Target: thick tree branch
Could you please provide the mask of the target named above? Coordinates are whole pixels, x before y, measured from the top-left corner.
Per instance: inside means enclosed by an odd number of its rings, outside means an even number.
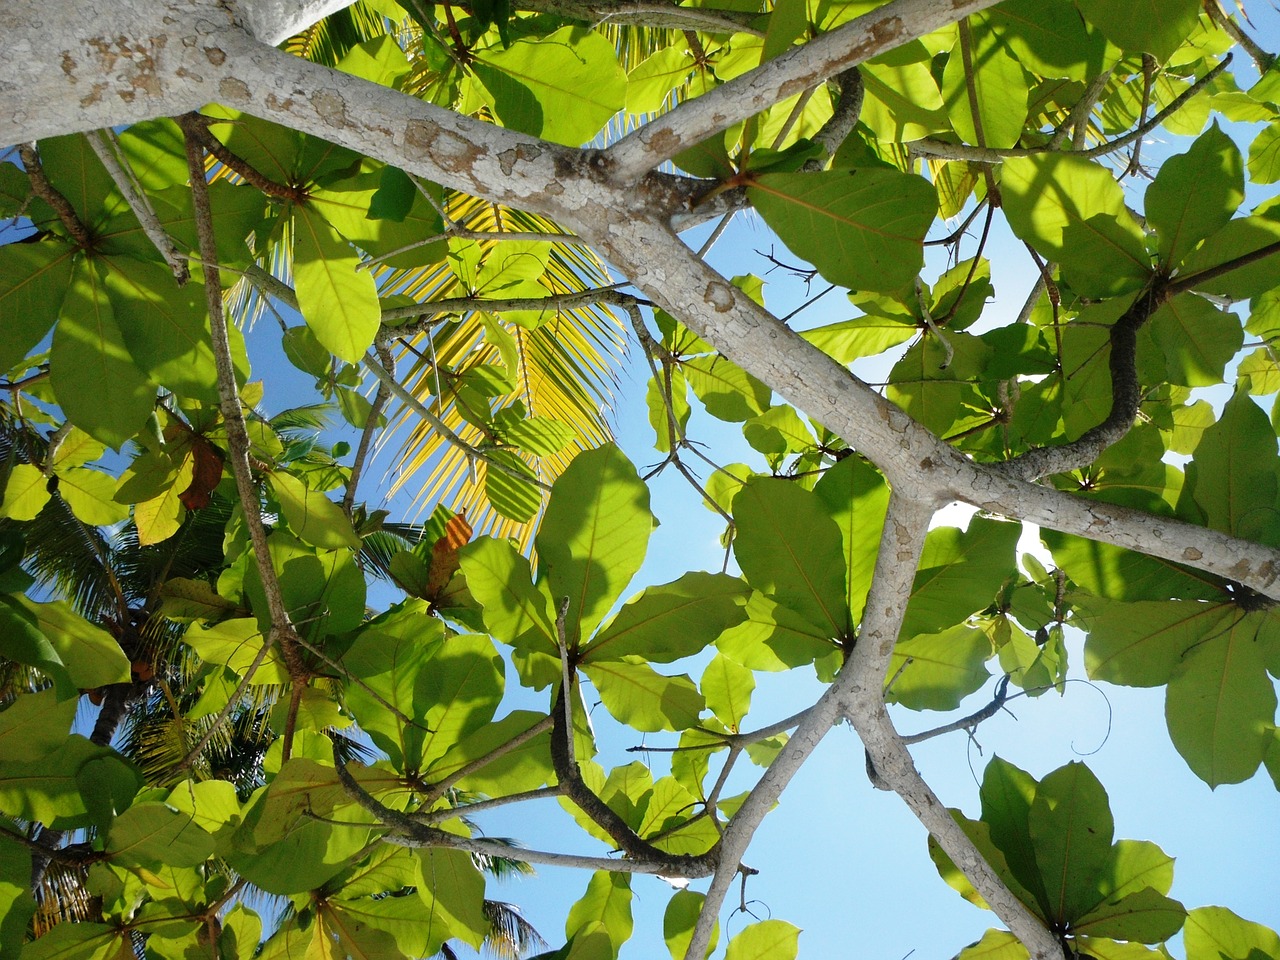
[[[995,4],[993,0],[955,0],[947,5],[930,0],[895,0],[836,29],[789,51],[699,97],[686,102],[619,141],[604,153],[610,178],[621,184],[633,183],[681,151],[833,75],[844,72],[873,57]]]
[[[901,497],[896,491],[891,497],[859,639],[833,688],[840,712],[850,720],[862,740],[878,777],[899,795],[999,917],[1028,950],[1034,960],[1060,960],[1062,952],[1056,936],[1015,897],[921,777],[885,709],[883,689],[894,646],[898,638],[933,509],[930,504]]]

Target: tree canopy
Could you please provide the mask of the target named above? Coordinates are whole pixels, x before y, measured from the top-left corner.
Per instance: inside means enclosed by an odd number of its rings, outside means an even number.
[[[753,834],[822,739],[851,724],[867,758],[851,773],[899,796],[923,825],[920,851],[959,894],[996,918],[966,960],[1153,959],[1179,934],[1186,960],[1280,960],[1278,934],[1227,909],[1172,899],[1173,860],[1153,842],[1117,838],[1105,788],[1080,760],[1037,778],[997,756],[981,772],[981,809],[948,810],[917,770],[888,709],[955,711],[986,686],[982,707],[909,740],[974,729],[1013,697],[1062,693],[1074,627],[1090,679],[1165,690],[1168,736],[1191,771],[1212,787],[1280,773],[1274,678],[1280,677],[1280,204],[1280,68],[1242,15],[1211,0],[890,0],[709,0],[686,5],[604,0],[310,0],[122,0],[97,6],[1,0],[0,143],[15,145],[0,169],[0,435],[0,954],[30,960],[404,960],[485,942],[538,950],[538,935],[486,891],[485,876],[549,863],[583,869],[586,886],[547,957],[612,960],[632,934],[632,876],[675,880],[661,935],[675,960],[792,960],[800,931],[781,916],[718,932]],[[777,255],[847,299],[846,318],[815,326],[769,311],[759,276],[724,276],[707,262],[716,238],[736,216],[758,216],[778,242]],[[636,581],[655,522],[648,481],[667,470],[724,523],[725,566],[654,585]],[[656,468],[642,471],[611,440],[610,419],[628,346],[644,359]],[[558,847],[516,847],[473,828],[484,810],[553,802],[567,824]],[[758,673],[815,670],[824,692],[783,715],[747,717]],[[395,515],[359,487],[384,429],[423,521]],[[1007,228],[1029,277],[1022,310],[993,309],[991,235]],[[645,764],[595,735],[593,706],[669,752]],[[739,428],[754,463],[723,463],[697,434],[703,415]],[[965,530],[929,522],[955,501],[979,508]],[[1017,550],[1024,522],[1036,524],[1049,564]],[[853,371],[883,355],[891,372],[875,386]],[[294,396],[273,352],[315,385]],[[337,443],[322,428],[330,409],[357,433]],[[945,248],[946,267],[926,267],[926,247]],[[724,793],[752,765],[746,792]]]

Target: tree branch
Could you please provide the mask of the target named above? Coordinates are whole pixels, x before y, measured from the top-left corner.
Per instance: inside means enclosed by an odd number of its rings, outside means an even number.
[[[1104,156],[1124,148],[1157,127],[1215,79],[1231,62],[1232,56],[1229,52],[1223,60],[1155,115],[1132,130],[1114,139],[1085,150],[1072,151],[1075,155],[1087,158]],[[1005,159],[1028,157],[1050,152],[1051,147],[997,149],[945,143],[927,138],[911,143],[912,154],[995,165]]]
[[[891,497],[862,627],[850,658],[832,688],[841,712],[852,723],[863,742],[876,775],[902,798],[991,908],[1028,950],[1034,960],[1061,960],[1062,952],[1056,936],[1011,892],[921,777],[885,709],[883,689],[891,656],[902,625],[933,508],[929,503],[908,499],[894,492]]]
[[[249,458],[250,445],[236,382],[226,321],[223,309],[212,216],[199,133],[203,123],[188,114],[176,119],[184,135],[210,324],[220,408],[227,434],[230,464],[237,488],[272,623],[270,639],[279,644],[291,677],[295,683],[305,682],[308,673],[294,640],[295,632],[288,614],[270,553]]]
[[[146,235],[169,266],[179,287],[183,286],[189,280],[189,267],[187,261],[174,242],[165,232],[137,180],[117,156],[118,142],[111,130],[101,130],[87,136],[88,142],[129,205]]]
[[[779,56],[705,94],[685,102],[614,144],[603,154],[610,178],[618,184],[632,183],[687,148],[835,74],[842,73],[875,56],[995,4],[995,0],[959,0],[945,5],[929,0],[893,0],[843,26]]]
[[[65,196],[54,187],[45,174],[34,143],[23,143],[18,145],[18,150],[22,163],[35,195],[45,202],[55,212],[75,243],[83,250],[88,250],[92,245],[92,238],[86,226]]]

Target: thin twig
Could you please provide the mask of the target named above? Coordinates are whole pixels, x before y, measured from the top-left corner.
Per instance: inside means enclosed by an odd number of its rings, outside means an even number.
[[[54,187],[45,174],[34,143],[24,143],[17,146],[23,166],[32,186],[33,193],[53,209],[77,246],[84,250],[90,249],[93,241],[88,229],[65,196]]]
[[[200,134],[207,131],[202,122],[190,113],[177,119],[184,135],[210,324],[220,409],[227,434],[230,462],[272,623],[272,639],[279,643],[293,682],[306,682],[307,671],[293,639],[294,634],[272,559],[262,518],[259,496],[253,481],[250,460],[250,444],[239,396],[231,353],[228,329],[223,308],[212,214],[209,199]]]
[[[178,285],[183,287],[189,278],[189,267],[186,258],[178,249],[174,241],[166,234],[135,175],[117,155],[119,145],[113,130],[100,130],[87,135],[88,142],[129,205],[145,234],[168,264]]]
[[[1073,151],[1074,155],[1089,158],[1097,158],[1120,150],[1157,127],[1221,74],[1231,62],[1232,56],[1229,52],[1222,61],[1145,123],[1114,139],[1085,150]],[[995,149],[945,143],[929,139],[923,139],[912,144],[913,153],[978,163],[994,164],[1006,159],[1030,157],[1048,152],[1048,147]]]

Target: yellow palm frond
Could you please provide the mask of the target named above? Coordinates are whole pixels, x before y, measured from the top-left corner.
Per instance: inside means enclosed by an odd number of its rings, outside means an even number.
[[[624,324],[605,304],[562,309],[533,330],[496,318],[517,345],[518,367],[513,373],[517,388],[497,401],[502,406],[519,399],[530,416],[552,417],[570,426],[576,439],[559,454],[525,459],[540,481],[551,484],[578,451],[598,446],[612,437],[605,413],[611,404],[625,344]],[[472,464],[465,452],[448,443],[429,426],[402,409],[394,490],[414,486],[413,499],[421,511],[441,502],[457,512],[465,510],[476,532],[514,538],[527,547],[537,522],[519,523],[494,513],[484,493],[484,463]],[[463,418],[444,382],[479,364],[499,362],[499,350],[486,336],[483,314],[473,311],[456,318],[443,318],[430,334],[419,334],[400,349],[398,376],[409,391],[469,444],[480,445],[486,440],[481,431]],[[450,200],[449,217],[469,230],[494,234],[479,243],[485,255],[492,251],[504,232],[561,233],[560,228],[549,220],[459,194]],[[606,269],[586,248],[568,243],[554,243],[540,283],[549,296],[576,293],[610,284]],[[419,269],[384,272],[382,286],[422,302],[467,295],[446,263]]]

